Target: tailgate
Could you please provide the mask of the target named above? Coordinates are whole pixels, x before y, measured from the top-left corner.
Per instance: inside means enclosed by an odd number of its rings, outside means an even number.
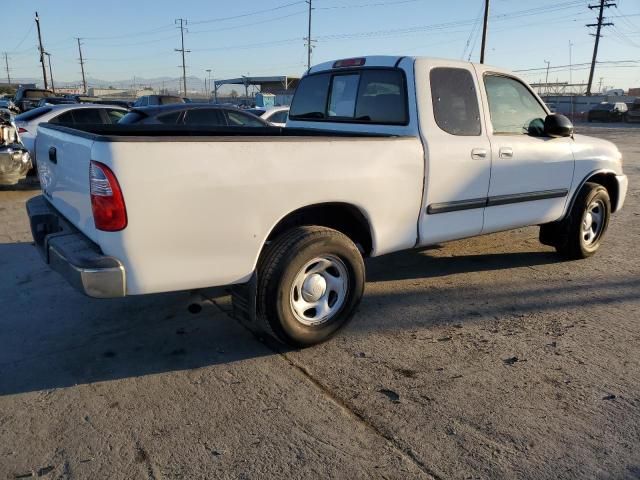
[[[45,124],[38,127],[36,154],[38,171],[44,196],[66,219],[90,238],[95,240],[96,232],[93,220],[89,188],[89,172],[93,139],[81,133],[77,134],[47,128]]]

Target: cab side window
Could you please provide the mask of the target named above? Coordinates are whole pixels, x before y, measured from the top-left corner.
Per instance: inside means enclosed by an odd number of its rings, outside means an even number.
[[[516,79],[499,75],[485,75],[484,80],[494,134],[529,134],[539,136],[543,128],[546,112],[529,89]]]
[[[477,136],[481,134],[481,125],[478,98],[472,74],[467,69],[453,68],[435,68],[430,73],[431,92],[435,120],[440,129],[452,135],[461,136]]]

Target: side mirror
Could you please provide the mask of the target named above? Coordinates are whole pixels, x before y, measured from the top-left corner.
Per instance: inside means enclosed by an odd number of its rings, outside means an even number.
[[[547,136],[555,138],[560,137],[568,137],[574,134],[574,128],[572,123],[566,116],[559,114],[550,114],[545,118],[544,125],[544,132]]]

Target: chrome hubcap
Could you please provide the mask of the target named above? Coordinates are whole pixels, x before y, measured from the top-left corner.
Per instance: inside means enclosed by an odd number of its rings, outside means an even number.
[[[343,305],[348,292],[349,278],[348,269],[342,260],[332,255],[325,255],[314,259],[306,263],[296,276],[291,289],[290,302],[295,317],[303,324],[312,326],[321,324],[326,322],[336,315]]]
[[[595,200],[587,208],[583,217],[581,232],[582,240],[585,246],[590,246],[598,240],[603,229],[605,210],[604,205],[601,200]]]

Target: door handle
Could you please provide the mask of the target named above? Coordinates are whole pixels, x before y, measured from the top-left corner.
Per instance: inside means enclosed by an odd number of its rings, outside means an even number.
[[[52,163],[57,164],[57,151],[55,147],[50,147],[49,151],[48,152],[49,159]]]
[[[475,160],[484,159],[487,157],[487,150],[483,148],[473,148],[471,152],[471,158]]]
[[[513,158],[513,149],[510,147],[504,147],[499,149],[499,157],[502,158]]]

